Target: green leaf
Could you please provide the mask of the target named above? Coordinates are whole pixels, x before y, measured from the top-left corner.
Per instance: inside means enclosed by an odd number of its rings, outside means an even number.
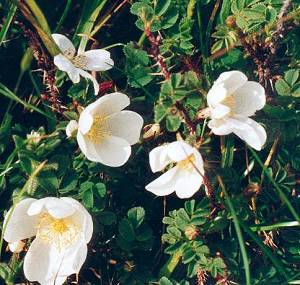
[[[154,119],[156,123],[158,123],[162,121],[165,117],[167,114],[167,109],[168,111],[167,107],[166,107],[162,104],[157,104],[159,105],[155,105],[154,112]]]
[[[135,240],[135,233],[132,224],[130,223],[128,219],[124,219],[120,222],[119,227],[119,232],[123,239],[129,242],[131,242]]]
[[[275,85],[276,91],[277,91],[279,95],[283,96],[287,96],[291,95],[291,88],[285,80],[281,79],[280,79],[276,81]]]
[[[101,182],[97,183],[96,182],[95,187],[96,191],[98,195],[102,198],[104,198],[106,194],[106,185],[103,183],[99,183]]]
[[[88,190],[84,191],[84,192],[82,196],[82,200],[85,206],[90,209],[93,208],[94,204],[94,202],[93,191],[91,190]]]
[[[159,281],[159,285],[173,285],[173,284],[168,278],[164,277],[162,277]]]
[[[171,3],[171,0],[158,0],[156,1],[155,10],[154,8],[155,13],[157,16],[161,16],[166,12],[169,7]]]
[[[286,82],[287,82],[289,86],[293,86],[297,81],[299,77],[299,69],[292,69],[285,72],[284,78]]]
[[[116,221],[116,216],[113,212],[109,211],[102,211],[104,212],[100,212],[98,216],[100,222],[104,225],[111,225],[115,223]]]
[[[130,209],[127,214],[128,218],[133,226],[135,228],[139,227],[142,223],[144,221],[145,215],[145,210],[141,207],[137,207]]]
[[[178,115],[167,115],[166,122],[166,127],[168,131],[173,132],[174,132],[178,130],[180,126],[182,121],[180,116]]]

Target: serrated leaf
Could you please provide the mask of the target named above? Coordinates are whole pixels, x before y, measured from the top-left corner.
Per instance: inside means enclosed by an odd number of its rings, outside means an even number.
[[[144,221],[145,215],[145,210],[141,207],[135,207],[131,209],[130,209],[127,214],[128,218],[133,226],[135,228],[139,227],[142,223]]]
[[[131,223],[130,223],[128,219],[124,219],[120,222],[119,227],[119,232],[122,237],[125,241],[131,242],[135,240],[135,233]]]
[[[156,15],[158,16],[162,16],[168,9],[171,3],[171,0],[157,0],[156,3],[154,10]]]
[[[285,80],[281,79],[280,79],[276,81],[275,85],[276,91],[277,91],[279,95],[283,96],[287,96],[291,95],[291,88]]]
[[[180,116],[178,115],[167,115],[166,122],[166,127],[168,131],[173,132],[174,132],[178,130],[180,126],[182,121]]]

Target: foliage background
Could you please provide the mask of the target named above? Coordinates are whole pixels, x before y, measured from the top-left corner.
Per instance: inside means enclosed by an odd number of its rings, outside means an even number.
[[[185,284],[300,284],[299,179],[300,160],[299,111],[300,84],[299,69],[299,2],[270,0],[165,0],[117,1],[97,0],[9,1],[1,0],[1,29],[0,118],[0,210],[2,216],[19,197],[71,196],[82,202],[93,216],[95,229],[87,260],[78,277],[72,275],[67,282],[76,281],[80,284]],[[132,157],[126,165],[120,168],[110,168],[87,161],[78,149],[76,142],[65,137],[64,129],[70,119],[77,118],[80,106],[85,106],[96,99],[88,82],[83,80],[74,86],[62,72],[56,71],[52,63],[52,57],[57,51],[50,37],[50,31],[69,35],[77,46],[86,39],[76,34],[89,34],[88,47],[108,47],[116,64],[114,69],[98,77],[101,87],[99,96],[116,89],[129,95],[132,101],[131,108],[143,116],[147,126],[139,144],[135,145]],[[240,69],[252,80],[259,81],[266,89],[268,105],[257,115],[257,120],[265,125],[268,135],[268,143],[262,152],[255,152],[234,136],[213,137],[199,111],[206,107],[205,98],[208,89],[222,71]],[[204,158],[210,196],[205,195],[204,187],[189,201],[182,201],[173,195],[166,198],[155,197],[143,187],[155,178],[148,166],[148,152],[161,143],[172,141],[180,137],[198,146]],[[6,285],[25,282],[22,272],[23,252],[19,255],[9,253],[1,239],[0,277]],[[149,136],[147,130],[159,127],[159,131]],[[39,137],[26,136],[34,130],[39,133]]]

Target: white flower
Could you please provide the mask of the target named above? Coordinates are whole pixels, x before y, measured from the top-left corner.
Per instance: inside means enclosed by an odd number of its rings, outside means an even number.
[[[86,51],[78,51],[78,54],[76,56],[76,50],[74,46],[70,40],[66,36],[59,34],[51,34],[55,42],[60,49],[62,53],[55,56],[54,59],[54,64],[61,70],[66,72],[73,83],[78,83],[80,80],[80,75],[92,81],[94,86],[95,94],[98,94],[99,90],[99,86],[97,80],[89,73],[85,70],[92,71],[104,71],[108,70],[112,68],[114,64],[113,60],[110,57],[110,52],[102,49],[97,49]]]
[[[146,186],[145,188],[156,195],[161,196],[168,195],[175,191],[179,198],[189,198],[195,194],[203,183],[204,170],[202,157],[198,150],[183,141],[177,141],[175,142],[157,147],[149,153],[150,166],[153,172],[161,171],[168,165],[172,163],[176,163],[176,165],[158,178]]]
[[[256,111],[262,109],[266,102],[266,98],[264,89],[258,82],[248,81],[246,75],[239,71],[231,71],[222,73],[209,91],[207,96],[207,100],[210,111],[210,116],[212,120],[208,123],[209,128],[211,128],[213,133],[217,135],[227,135],[231,133],[235,134],[247,143],[248,145],[257,150],[261,150],[262,146],[265,144],[267,135],[264,128],[254,120],[249,118],[249,117],[254,115]]]
[[[72,136],[76,135],[76,133],[78,129],[78,124],[76,120],[71,120],[66,127],[66,134],[68,138],[72,137]]]
[[[6,224],[6,228],[4,234],[4,238],[7,242],[12,243],[35,236],[25,257],[24,262],[24,273],[26,278],[30,281],[37,281],[42,285],[62,285],[70,274],[78,273],[87,256],[87,244],[91,238],[93,230],[93,225],[91,216],[81,204],[74,199],[65,197],[61,198],[49,197],[38,200],[30,198],[24,199],[8,212],[5,218],[4,225]]]
[[[27,140],[30,140],[28,141],[34,144],[38,144],[40,142],[41,138],[41,134],[37,132],[32,130],[31,133],[26,135]]]
[[[22,252],[25,245],[26,244],[22,241],[15,241],[17,242],[12,242],[8,244],[9,250],[14,253],[18,253]]]
[[[78,125],[77,140],[81,150],[89,160],[102,163],[109,166],[116,167],[123,165],[129,158],[131,153],[131,145],[132,145],[138,142],[143,124],[143,118],[134,111],[122,110],[130,104],[129,96],[121,93],[112,93],[103,96],[85,108],[80,115]]]

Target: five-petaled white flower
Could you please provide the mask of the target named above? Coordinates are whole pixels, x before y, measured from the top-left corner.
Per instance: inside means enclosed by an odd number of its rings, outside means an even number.
[[[99,86],[97,80],[89,73],[85,70],[92,71],[104,71],[108,70],[112,68],[114,64],[113,60],[110,57],[110,52],[102,49],[97,49],[86,51],[78,51],[76,56],[76,50],[74,46],[70,40],[66,36],[59,34],[51,34],[55,42],[60,49],[62,53],[54,56],[54,64],[61,70],[66,72],[73,83],[78,83],[80,80],[80,75],[92,81],[94,86],[95,94],[98,94],[99,90]]]
[[[86,258],[87,254],[87,244],[91,238],[93,230],[93,224],[91,216],[83,206],[77,201],[71,198],[64,197],[62,198],[48,197],[39,200],[28,198],[21,201],[7,213],[4,223],[6,226],[4,234],[4,239],[8,242],[12,243],[35,236],[24,259],[24,273],[26,278],[30,281],[37,281],[42,285],[58,285],[63,284],[67,277],[72,274],[78,273]]]
[[[175,163],[176,165],[145,187],[149,191],[159,196],[163,196],[168,195],[175,191],[179,198],[189,198],[195,194],[203,183],[204,170],[202,157],[198,150],[183,141],[178,141],[157,147],[149,153],[150,166],[153,172],[162,171],[168,164]]]
[[[254,115],[256,111],[262,109],[266,102],[265,90],[258,82],[248,81],[246,75],[239,71],[231,71],[222,73],[208,92],[207,99],[211,119],[208,124],[214,134],[219,135],[227,135],[231,133],[235,134],[243,140],[250,146],[257,150],[261,150],[262,146],[265,144],[267,136],[264,128],[254,120],[249,117]]]
[[[129,159],[131,152],[131,146],[139,141],[140,134],[143,124],[143,118],[135,112],[123,109],[130,104],[130,100],[128,96],[117,92],[109,94],[103,96],[85,108],[80,115],[78,124],[77,139],[79,146],[81,150],[89,160],[107,165],[113,167],[117,167],[123,165]]]

